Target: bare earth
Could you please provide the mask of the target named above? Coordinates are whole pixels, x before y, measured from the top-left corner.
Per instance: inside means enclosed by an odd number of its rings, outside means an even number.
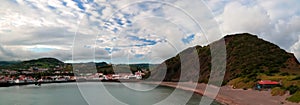
[[[294,103],[288,102],[285,100],[288,96],[287,94],[283,96],[272,96],[270,92],[271,91],[260,91],[248,89],[249,90],[236,89],[232,89],[232,88],[228,86],[225,86],[221,87],[219,92],[215,99],[217,101],[223,104],[234,105],[283,105],[281,104],[288,105],[300,105],[300,103]],[[193,91],[196,93],[203,95],[206,87],[207,85],[202,83],[198,83],[196,89],[190,88],[196,83],[188,82],[183,82],[179,83],[182,84],[179,86],[177,82],[161,82],[163,83],[157,82],[148,82],[146,83],[153,84],[159,84],[163,86],[167,86],[177,88],[183,89],[184,90]],[[211,86],[211,88],[217,88],[219,87]]]

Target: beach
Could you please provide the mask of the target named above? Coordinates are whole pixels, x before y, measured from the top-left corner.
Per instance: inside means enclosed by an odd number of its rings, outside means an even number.
[[[286,94],[283,96],[272,96],[270,92],[272,91],[259,91],[250,89],[246,90],[240,89],[233,89],[229,86],[222,86],[219,91],[218,95],[216,96],[215,100],[223,104],[232,105],[299,105],[299,103],[292,103],[285,100],[288,96],[288,94]],[[196,84],[195,83],[189,82],[181,82],[180,85],[177,86],[178,83],[176,82],[148,82],[146,83],[153,84],[159,84],[162,86],[166,86],[170,87],[177,88],[189,91],[193,91],[196,93],[203,95],[207,84],[202,83],[198,83],[196,89],[191,88],[192,84]]]

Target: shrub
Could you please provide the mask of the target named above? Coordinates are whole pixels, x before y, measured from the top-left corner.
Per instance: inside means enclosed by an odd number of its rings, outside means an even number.
[[[285,94],[285,90],[280,88],[281,87],[276,87],[274,88],[273,88],[271,92],[272,96],[279,96],[277,95],[283,96]]]
[[[289,90],[289,94],[291,95],[295,93],[299,90],[300,90],[298,86],[294,85],[291,85],[286,89]]]
[[[291,96],[292,97],[287,98],[288,101],[298,103],[300,102],[300,91],[297,91],[296,93]]]
[[[288,76],[290,74],[288,72],[284,72],[279,74],[282,76]]]
[[[283,80],[282,82],[282,86],[287,88],[288,87],[294,84],[292,83],[294,82],[287,80]]]
[[[268,76],[274,76],[274,74],[269,71],[265,71],[265,74]]]
[[[281,70],[277,67],[272,67],[274,68],[270,68],[269,73],[272,74],[279,73],[280,71]]]
[[[293,79],[294,80],[300,80],[300,76],[298,76]]]

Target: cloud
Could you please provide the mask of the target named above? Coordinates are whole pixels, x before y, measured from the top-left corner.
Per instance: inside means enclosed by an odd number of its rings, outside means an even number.
[[[242,32],[247,32],[255,34],[264,39],[278,45],[289,52],[293,52],[297,51],[296,44],[299,39],[299,30],[300,26],[299,22],[300,10],[299,6],[297,6],[300,2],[296,0],[292,0],[288,2],[284,1],[262,1],[256,0],[258,1],[249,2],[241,0],[235,1],[214,3],[214,1],[206,1],[209,6],[212,7],[216,15],[216,18],[220,24],[220,26],[225,35],[230,34]],[[300,59],[299,53],[296,53],[297,58]],[[218,10],[217,6],[221,6]]]
[[[239,2],[230,2],[232,3],[228,3],[224,8],[224,12],[222,13],[220,18],[223,20],[220,22],[224,33],[227,34],[235,33],[240,32],[247,32],[257,34],[264,32],[267,30],[269,30],[269,21],[270,21],[269,17],[264,9],[259,6],[254,6],[248,7],[247,5],[243,5]]]
[[[3,59],[5,58],[3,57],[13,57],[14,55],[11,51],[4,48],[2,48],[4,47],[0,45],[0,51],[1,55],[6,55],[1,57]],[[8,58],[6,58],[6,59],[7,59]]]
[[[205,4],[213,11],[211,12],[202,4],[198,2],[184,2],[179,0],[145,1],[124,0],[120,1],[116,0],[39,0],[32,1],[20,0],[14,1],[2,1],[0,5],[0,60],[18,60],[29,59],[46,56],[55,57],[65,61],[70,61],[72,57],[78,60],[86,61],[95,59],[101,61],[117,62],[120,63],[129,61],[132,62],[148,62],[152,61],[157,63],[175,55],[179,52],[189,47],[196,45],[205,45],[211,42],[219,39],[221,35],[214,35],[219,28],[213,24],[208,24],[217,20],[224,35],[233,33],[246,32],[254,33],[267,40],[272,42],[289,51],[295,52],[298,58],[300,57],[299,38],[299,16],[300,12],[299,1],[295,0],[287,1],[256,1],[250,2],[245,0],[229,1],[205,0]],[[200,14],[196,17],[191,17],[190,14]],[[209,14],[216,15],[212,18]]]

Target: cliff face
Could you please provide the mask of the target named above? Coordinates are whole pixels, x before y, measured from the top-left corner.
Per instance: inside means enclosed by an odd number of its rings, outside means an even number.
[[[257,75],[260,74],[272,75],[281,73],[286,72],[290,74],[300,74],[300,69],[298,60],[296,59],[294,55],[285,51],[276,45],[259,38],[257,36],[246,33],[238,34],[225,36],[224,39],[225,40],[227,57],[226,71],[224,79],[225,83],[230,80],[239,77],[245,77],[250,79],[248,80],[255,80]],[[200,69],[200,73],[196,74],[193,72],[189,72],[185,70],[182,71],[186,77],[191,77],[197,75],[201,78],[198,79],[199,82],[207,82],[208,80],[211,69],[211,57],[210,46],[213,44],[218,43],[218,41],[203,47],[197,46],[184,50],[178,54],[184,53],[188,54],[188,53],[192,54],[194,50],[190,50],[194,48],[197,50],[199,59],[191,58],[187,58],[186,62],[182,63],[180,61],[181,58],[178,55],[167,60],[158,66],[157,70],[152,73],[151,79],[162,78],[162,76],[163,64],[166,64],[167,71],[165,72],[167,73],[163,80],[168,81],[178,81],[180,76],[181,70],[181,66],[187,66],[197,59],[200,62],[199,67],[190,67],[190,69]],[[189,80],[192,78],[181,78],[185,80]]]

